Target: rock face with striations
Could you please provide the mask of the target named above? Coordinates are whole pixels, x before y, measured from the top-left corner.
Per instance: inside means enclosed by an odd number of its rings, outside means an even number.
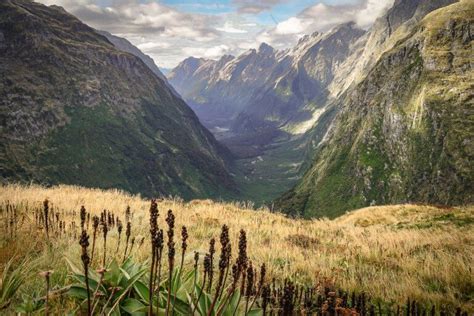
[[[300,134],[305,133],[325,110],[325,105],[332,95],[328,85],[334,80],[343,61],[357,48],[357,44],[366,32],[360,29],[352,22],[339,26],[326,34],[315,33],[305,37],[292,49],[277,51],[264,43],[257,49],[252,49],[237,57],[225,56],[218,61],[189,58],[176,67],[168,76],[170,82],[189,103],[200,117],[206,121],[225,121],[236,134],[258,135],[262,131],[272,130]]]
[[[277,57],[272,47],[262,43],[258,50],[252,49],[237,57],[226,55],[217,60],[207,60],[190,57],[182,62],[167,75],[170,82],[196,112],[203,121],[219,122],[221,120],[229,121],[229,117],[235,117],[249,102],[252,97],[265,83],[276,63]]]
[[[46,6],[26,0],[7,0],[0,3],[0,95],[2,128],[0,151],[0,167],[3,181],[32,181],[50,184],[63,183],[105,188],[119,188],[149,196],[176,194],[185,198],[230,196],[235,190],[233,181],[227,170],[229,154],[201,124],[193,112],[140,58],[116,48],[103,36],[57,6]]]
[[[138,48],[131,43],[126,39],[112,34],[105,31],[97,30],[95,31],[104,36],[118,49],[136,56],[136,57],[140,58],[157,77],[164,81],[171,90],[174,91],[174,89],[168,82],[165,76],[160,70],[151,57],[145,54]]]
[[[290,214],[307,217],[322,216],[336,217],[348,210],[371,204],[385,204],[415,201],[428,203],[451,204],[473,203],[474,163],[473,76],[472,54],[474,15],[474,2],[463,1],[443,7],[448,1],[407,1],[397,1],[392,10],[375,24],[370,37],[386,37],[371,52],[379,58],[365,65],[373,64],[352,88],[348,89],[337,101],[340,111],[316,152],[312,165],[298,185],[277,200],[278,207]],[[395,13],[408,8],[411,13],[400,16]],[[381,25],[385,25],[384,32],[380,31]],[[438,7],[442,8],[425,15]]]

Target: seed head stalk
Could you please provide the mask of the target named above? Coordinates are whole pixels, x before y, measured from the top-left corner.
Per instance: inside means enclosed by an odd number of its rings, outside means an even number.
[[[126,257],[128,248],[129,241],[131,234],[131,222],[127,222],[126,233],[126,243],[123,258],[122,262],[125,262]]]
[[[221,252],[219,262],[219,275],[215,295],[208,312],[208,316],[210,316],[219,297],[220,297],[221,287],[223,286],[224,278],[230,262],[231,250],[229,236],[229,230],[227,226],[223,225],[220,237],[221,248]]]
[[[211,293],[213,281],[214,267],[214,255],[216,250],[215,249],[215,240],[213,237],[210,241],[209,248],[210,261],[209,280],[207,291],[210,293]]]
[[[204,274],[203,279],[200,290],[193,308],[192,315],[194,315],[204,290],[204,288],[206,284],[207,275],[209,274],[210,268],[210,255],[208,254],[207,253],[204,257],[204,263],[203,261],[204,270]]]
[[[182,251],[181,253],[181,257],[180,266],[178,272],[178,278],[180,279],[182,275],[182,271],[184,262],[184,258],[187,247],[187,241],[188,237],[187,228],[184,226],[182,226],[181,233],[181,241],[182,239],[181,247]],[[177,289],[176,287],[174,290],[173,296],[172,307],[172,315],[174,315],[174,307]]]
[[[49,216],[49,202],[46,198],[43,203],[44,209],[43,207],[44,220],[44,224],[47,241],[49,241],[49,220],[48,222]]]
[[[156,255],[157,244],[158,226],[157,220],[159,215],[158,214],[158,210],[156,200],[152,200],[149,213],[150,213],[150,228],[151,248],[152,258],[150,270],[149,289],[149,306],[148,315],[151,316],[153,315],[153,293],[154,283],[153,285],[155,267]]]
[[[155,289],[159,291],[159,288],[161,280],[161,274],[162,260],[163,248],[164,238],[164,234],[162,229],[161,228],[158,232],[157,238],[156,253],[157,257],[155,267],[155,273],[154,271],[155,277],[154,283],[155,285]]]
[[[91,315],[91,305],[90,292],[89,283],[88,270],[90,262],[90,259],[88,255],[87,249],[89,245],[89,237],[86,231],[84,230],[83,230],[80,238],[79,243],[81,246],[82,252],[81,259],[83,263],[85,279],[87,295],[88,311],[88,315]]]
[[[85,230],[85,223],[87,215],[86,214],[86,210],[84,206],[81,206],[80,213],[81,229],[81,231]]]
[[[92,262],[94,257],[95,246],[96,242],[96,238],[99,225],[99,218],[98,216],[94,216],[93,219],[93,239],[92,246],[91,257],[90,261]]]
[[[123,225],[122,225],[121,221],[117,220],[117,224],[118,238],[117,245],[115,253],[118,254],[119,248],[120,247],[121,235],[123,229]]]
[[[45,307],[45,314],[46,316],[49,315],[49,300],[50,282],[50,276],[52,272],[50,271],[45,271],[39,274],[44,277],[46,282],[46,288]]]
[[[172,211],[168,210],[166,221],[168,226],[167,236],[168,234],[168,267],[169,265],[168,291],[166,309],[166,315],[169,315],[170,302],[171,298],[171,290],[172,280],[174,267],[175,253],[174,232],[174,227],[175,217]]]
[[[248,310],[246,312],[248,313],[254,304],[256,300],[260,295],[264,287],[266,272],[266,267],[265,263],[263,263],[260,269],[260,277],[257,291],[250,305]]]
[[[232,296],[237,286],[240,277],[242,274],[242,288],[240,294],[239,292],[239,297],[238,301],[240,304],[240,296],[242,292],[245,281],[245,270],[247,266],[248,261],[247,252],[247,243],[246,232],[241,229],[239,239],[239,245],[238,256],[236,262],[232,267],[233,281],[231,286],[228,291],[223,303],[221,303],[220,307],[217,313],[219,316],[223,311],[223,309],[227,302]],[[234,315],[237,310],[236,308]]]
[[[107,239],[108,229],[108,225],[106,220],[104,220],[102,221],[103,239],[103,260],[102,265],[105,269],[106,265],[106,261],[107,245]]]

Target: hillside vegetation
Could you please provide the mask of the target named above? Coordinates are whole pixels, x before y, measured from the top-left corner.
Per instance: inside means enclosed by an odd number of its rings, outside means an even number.
[[[0,168],[1,182],[20,181],[49,184],[74,184],[88,187],[117,188],[149,196],[178,194],[184,198],[229,197],[237,191],[228,169],[231,159],[228,150],[218,143],[209,131],[202,126],[193,111],[170,89],[169,84],[155,73],[137,56],[114,46],[108,39],[58,6],[47,6],[27,0],[0,1],[0,72],[2,76],[0,83],[0,99],[2,127],[0,135]]]
[[[474,1],[461,1],[431,12],[412,27],[400,28],[389,38],[393,47],[384,52],[364,79],[337,101],[341,109],[324,141],[316,151],[312,165],[294,188],[278,199],[277,205],[286,212],[307,217],[320,216],[336,217],[349,210],[369,205],[391,204],[413,201],[451,205],[472,203],[474,174],[473,155],[474,123],[471,111],[473,105],[472,32],[474,9]]]
[[[372,207],[350,212],[334,220],[323,219],[317,220],[290,219],[263,209],[255,211],[244,204],[218,203],[207,200],[196,200],[186,203],[177,198],[158,201],[159,216],[158,226],[165,229],[165,214],[168,209],[173,210],[178,228],[185,224],[189,235],[188,252],[184,262],[185,269],[193,269],[192,251],[206,252],[211,238],[218,239],[223,223],[229,227],[233,253],[231,257],[236,259],[239,230],[244,229],[247,233],[249,259],[257,267],[266,262],[268,280],[275,278],[280,281],[288,278],[297,284],[312,285],[319,281],[349,292],[364,293],[386,306],[403,304],[409,299],[425,306],[437,305],[452,309],[458,306],[469,312],[474,312],[474,276],[472,270],[474,262],[474,207],[441,208],[422,205],[397,205]],[[131,209],[131,236],[137,241],[131,255],[136,262],[149,262],[149,201],[115,190],[104,191],[73,186],[48,187],[12,185],[0,187],[1,222],[0,253],[0,267],[4,267],[12,257],[16,263],[26,258],[35,272],[15,297],[9,309],[26,297],[34,296],[44,290],[44,279],[35,273],[46,270],[54,270],[51,280],[51,289],[58,289],[68,284],[69,269],[65,258],[79,263],[80,247],[77,241],[79,234],[79,211],[82,205],[93,215],[99,215],[104,209],[112,211],[124,222],[126,207]],[[61,238],[53,237],[48,247],[41,226],[35,225],[35,214],[42,209],[44,199],[49,199],[50,210],[68,223],[75,220],[75,226],[67,225],[65,235]],[[117,247],[117,229],[111,229],[108,234],[109,260],[115,257],[121,260],[125,243],[122,232],[122,244]],[[12,230],[5,210],[7,205],[16,209],[18,219]],[[102,240],[98,236],[96,258],[91,265],[100,267]],[[54,296],[49,303],[58,308],[58,304],[72,304],[68,299]]]

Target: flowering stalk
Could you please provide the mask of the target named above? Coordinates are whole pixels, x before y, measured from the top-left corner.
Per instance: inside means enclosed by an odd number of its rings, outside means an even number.
[[[175,252],[174,233],[174,224],[175,218],[173,212],[169,209],[167,216],[166,221],[168,225],[168,229],[167,233],[168,237],[168,258],[169,270],[168,287],[168,291],[166,309],[166,315],[169,315],[170,302],[171,298],[171,291],[172,279],[174,267]]]
[[[157,225],[158,214],[158,210],[156,200],[152,200],[150,208],[150,230],[151,246],[152,258],[150,270],[149,289],[149,306],[148,315],[151,316],[153,315],[153,285],[155,265],[156,255],[157,241],[158,223]]]
[[[95,248],[95,244],[96,240],[97,232],[99,224],[99,218],[98,216],[94,216],[93,219],[93,239],[91,255],[91,261],[90,259],[91,263],[93,260]]]
[[[88,311],[88,315],[91,315],[91,307],[90,290],[89,285],[88,270],[90,262],[90,259],[88,255],[87,249],[89,245],[89,237],[86,231],[84,230],[83,230],[80,238],[79,243],[81,246],[82,252],[81,259],[83,263],[85,279],[87,295]]]
[[[223,225],[220,237],[221,249],[219,264],[219,274],[218,281],[215,294],[209,310],[208,315],[210,316],[213,309],[220,295],[221,289],[223,285],[224,279],[225,274],[230,262],[231,252],[230,242],[229,237],[229,230],[227,225]]]

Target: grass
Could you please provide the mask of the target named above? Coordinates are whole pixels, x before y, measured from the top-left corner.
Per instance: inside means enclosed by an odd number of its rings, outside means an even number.
[[[315,278],[329,280],[339,288],[349,292],[364,293],[387,304],[404,304],[407,298],[428,305],[460,307],[469,312],[474,312],[474,277],[472,270],[474,259],[474,207],[443,208],[421,205],[401,205],[372,207],[351,212],[334,220],[308,220],[290,219],[263,209],[255,211],[237,203],[217,203],[207,200],[196,200],[186,203],[178,199],[161,200],[157,205],[161,212],[158,221],[159,227],[166,227],[164,210],[173,209],[178,227],[185,224],[189,234],[188,247],[191,251],[185,258],[183,265],[189,269],[193,266],[192,251],[206,252],[210,238],[218,238],[221,226],[226,223],[230,230],[229,238],[234,245],[238,239],[239,230],[243,228],[247,231],[248,255],[256,267],[266,262],[268,276],[282,280],[288,278],[298,284],[312,285]],[[11,259],[29,258],[36,272],[54,270],[51,280],[51,289],[60,289],[68,284],[68,266],[65,258],[80,258],[80,248],[73,234],[64,239],[54,239],[49,243],[37,235],[24,233],[27,227],[34,227],[33,209],[40,206],[45,197],[49,200],[51,209],[77,221],[75,226],[79,227],[79,210],[82,205],[93,215],[99,215],[103,209],[112,210],[122,218],[128,205],[132,211],[132,235],[137,241],[131,254],[136,262],[146,262],[151,258],[147,246],[140,247],[138,241],[148,237],[148,217],[149,201],[115,190],[86,189],[74,186],[49,187],[12,185],[2,186],[0,193],[0,203],[14,205],[27,217],[19,218],[15,232],[2,234],[0,240],[0,268],[5,267]],[[36,274],[12,301],[20,305],[21,297],[30,297],[44,289],[44,280]],[[108,236],[108,248],[114,250],[117,243],[118,230],[110,230]],[[98,263],[101,259],[101,237],[99,233],[94,260]],[[116,256],[121,261],[125,242],[122,233],[122,246]],[[235,258],[237,249],[233,249],[232,257]],[[7,227],[2,219],[2,231]],[[51,304],[58,304],[60,300],[53,300]]]

